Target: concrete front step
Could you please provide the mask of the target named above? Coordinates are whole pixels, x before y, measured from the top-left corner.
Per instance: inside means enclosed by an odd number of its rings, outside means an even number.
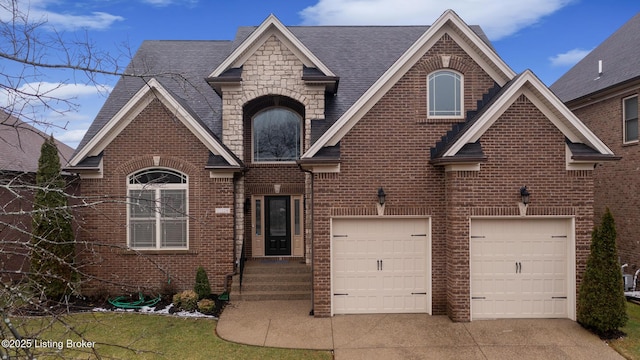
[[[271,263],[262,263],[254,261],[246,262],[244,270],[244,275],[253,274],[291,274],[304,273],[311,274],[311,267],[305,264],[293,263],[287,263],[289,262],[281,263],[277,262]]]
[[[302,300],[311,299],[312,283],[312,279],[311,268],[299,260],[276,260],[267,259],[263,260],[253,260],[246,262],[243,277],[242,289],[240,289],[239,282],[239,275],[234,275],[231,290],[231,298],[234,300],[246,300],[250,301],[269,300]]]
[[[236,293],[232,292],[230,296],[230,301],[253,301],[276,300],[311,300],[311,295],[310,291],[298,292],[287,292],[279,293],[268,291],[252,291],[250,292],[244,291],[241,293]]]
[[[242,292],[253,291],[270,291],[277,292],[300,291],[311,291],[311,282],[287,282],[283,283],[269,282],[266,283],[262,282],[253,282],[255,281],[245,282],[243,280]],[[239,293],[240,291],[239,285],[237,288],[232,287],[233,290],[238,290]]]

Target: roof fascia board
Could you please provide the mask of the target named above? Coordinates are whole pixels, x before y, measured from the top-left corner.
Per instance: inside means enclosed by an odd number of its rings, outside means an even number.
[[[557,111],[561,116],[558,120],[566,119],[571,127],[578,133],[576,135],[585,143],[601,153],[605,155],[614,155],[613,151],[588,128],[558,97],[529,70],[527,70],[526,73],[527,77],[530,78],[529,82],[533,89],[537,92],[548,102],[552,109]],[[570,139],[572,137],[566,136]],[[543,108],[538,107],[542,110]]]
[[[453,36],[456,41],[467,51],[478,52],[454,30],[459,29],[479,50],[486,52],[489,59],[495,62],[497,68],[501,69],[505,74],[493,79],[500,83],[506,83],[505,76],[510,80],[516,75],[479,36],[451,10],[446,10],[425,32],[392,66],[337,120],[309,149],[301,158],[311,158],[324,146],[334,146],[406,73],[440,38],[445,32]],[[481,65],[487,61],[481,57],[476,57]],[[492,69],[489,75],[498,76],[497,72]],[[486,64],[487,69],[492,67]]]
[[[515,72],[481,39],[468,27],[463,28],[458,27],[471,42],[467,41],[455,31],[447,32],[452,38],[478,65],[486,72],[490,75],[492,79],[501,87],[516,76]],[[478,39],[472,39],[474,35]]]
[[[153,97],[146,96],[150,90],[152,82],[157,80],[152,79],[140,89],[130,99],[92,138],[69,162],[71,166],[75,166],[81,161],[88,156],[94,156],[99,154],[101,150],[96,151],[96,149],[105,149],[103,143],[112,141],[115,136],[107,140],[110,134],[116,134],[121,132],[130,122],[134,118],[153,100]]]
[[[276,35],[306,66],[317,68],[328,76],[335,76],[335,74],[314,55],[303,43],[272,14],[263,21],[264,22],[214,70],[209,76],[210,78],[219,76],[229,68],[241,66],[271,35]],[[281,38],[278,34],[282,34]]]
[[[235,159],[216,139],[211,136],[193,116],[177,101],[171,95],[155,78],[152,78],[119,110],[87,144],[70,162],[72,166],[76,165],[87,156],[96,155],[105,149],[133,120],[143,110],[156,98],[160,100],[210,151],[217,155],[221,156],[230,164],[234,166],[240,166]]]
[[[530,70],[526,70],[494,104],[444,153],[442,157],[453,156],[466,144],[476,142],[513,103],[519,96],[524,94],[563,134],[573,142],[583,142],[591,146],[602,154],[613,155],[612,151],[598,138],[570,111],[562,103]]]

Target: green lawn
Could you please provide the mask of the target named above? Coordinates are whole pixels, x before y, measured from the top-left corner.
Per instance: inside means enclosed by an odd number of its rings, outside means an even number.
[[[60,355],[65,358],[92,359],[100,357],[105,358],[132,359],[293,359],[332,359],[332,352],[322,351],[279,349],[241,345],[220,340],[215,333],[216,320],[204,318],[189,318],[131,313],[86,313],[66,316],[61,319],[76,330],[72,332],[60,322],[50,323],[50,318],[11,319],[21,334],[29,334],[38,341],[40,345],[54,345],[53,349],[38,348],[34,349],[38,358],[56,358]],[[83,339],[95,343],[94,348],[76,349],[67,349],[67,340],[79,341]],[[54,348],[63,343],[61,354]],[[39,329],[47,330],[35,333]]]
[[[628,359],[636,359],[640,360],[640,305],[628,302],[627,305],[627,312],[629,316],[629,320],[626,326],[622,330],[628,335],[624,338],[616,340],[610,342],[610,346]]]

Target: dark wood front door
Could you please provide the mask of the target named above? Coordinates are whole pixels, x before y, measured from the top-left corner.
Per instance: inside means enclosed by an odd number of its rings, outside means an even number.
[[[278,256],[291,255],[291,221],[290,196],[269,196],[265,198],[265,246],[265,255],[270,256]]]

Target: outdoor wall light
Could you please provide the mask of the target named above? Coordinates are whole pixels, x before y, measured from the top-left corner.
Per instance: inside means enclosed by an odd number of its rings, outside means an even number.
[[[380,205],[385,205],[386,195],[382,187],[381,186],[378,190],[377,197],[378,195],[378,201]]]
[[[520,188],[520,194],[522,202],[524,205],[528,205],[530,200],[530,194],[526,186],[524,186]]]

